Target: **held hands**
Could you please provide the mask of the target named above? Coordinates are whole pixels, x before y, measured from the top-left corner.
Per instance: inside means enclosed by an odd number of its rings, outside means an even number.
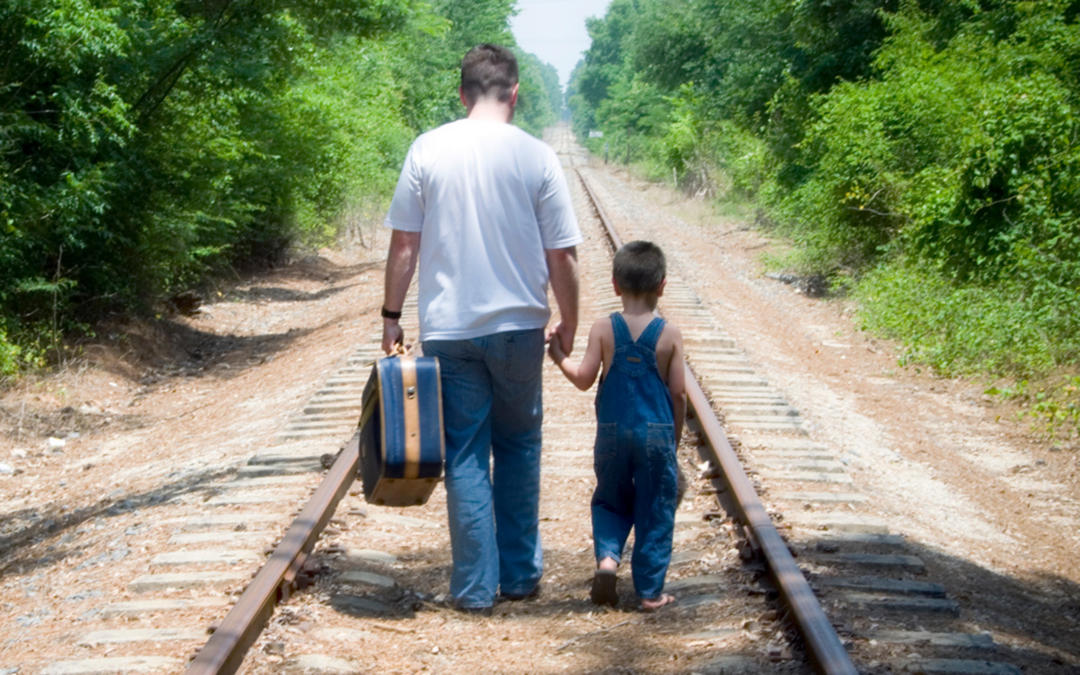
[[[565,326],[561,324],[554,327],[549,331],[548,352],[553,361],[563,374],[579,389],[584,391],[590,388],[595,380],[599,363],[599,354],[589,357],[595,346],[591,336],[581,363],[574,363],[568,356],[569,350],[567,346],[573,347],[573,330],[564,330]]]
[[[553,361],[557,364],[560,364],[567,356],[566,352],[563,350],[561,342],[556,335],[549,335],[548,340],[548,354]]]
[[[551,350],[553,344],[558,343],[561,355],[556,361],[566,357],[573,351],[574,335],[576,331],[576,326],[570,325],[561,321],[547,330],[546,340],[549,344],[549,353],[552,353],[552,358],[556,358],[554,353]]]

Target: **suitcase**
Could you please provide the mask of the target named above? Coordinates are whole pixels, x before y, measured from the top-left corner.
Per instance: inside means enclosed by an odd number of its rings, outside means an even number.
[[[439,363],[436,357],[415,357],[407,353],[383,358],[375,362],[363,394],[360,427],[360,470],[365,498],[369,503],[387,506],[408,506],[424,504],[442,477],[445,452]]]

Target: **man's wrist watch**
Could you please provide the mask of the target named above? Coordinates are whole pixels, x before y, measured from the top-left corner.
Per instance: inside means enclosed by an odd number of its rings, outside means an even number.
[[[381,314],[382,318],[386,319],[399,320],[402,315],[402,311],[392,311],[388,310],[384,305],[381,309]]]

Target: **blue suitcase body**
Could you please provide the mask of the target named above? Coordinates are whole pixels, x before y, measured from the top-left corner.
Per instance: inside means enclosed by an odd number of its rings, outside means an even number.
[[[433,357],[415,357],[408,354],[383,358],[375,363],[364,391],[360,424],[360,468],[365,498],[369,503],[388,506],[409,506],[424,504],[442,477],[445,452],[440,376],[438,359]]]

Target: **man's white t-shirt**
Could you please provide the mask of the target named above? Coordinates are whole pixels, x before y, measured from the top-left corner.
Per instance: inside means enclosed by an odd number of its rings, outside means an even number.
[[[418,267],[420,340],[465,339],[509,331],[545,327],[550,317],[547,296],[548,272],[544,250],[576,246],[582,239],[561,165],[552,148],[508,123],[462,119],[418,136],[409,151],[384,225],[393,229],[421,233]]]

